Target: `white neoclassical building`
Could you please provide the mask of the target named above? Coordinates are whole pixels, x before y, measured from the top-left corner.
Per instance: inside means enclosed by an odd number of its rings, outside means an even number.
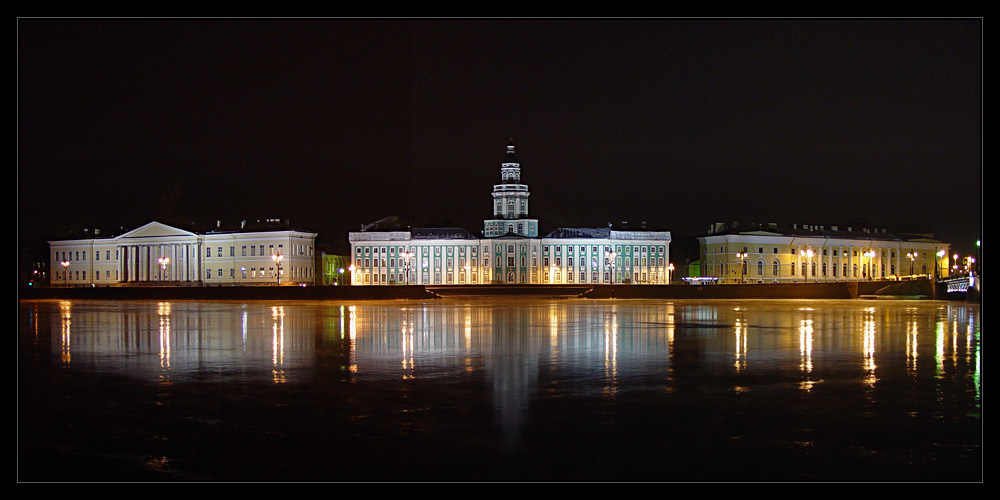
[[[516,157],[514,144],[509,143],[501,167],[501,183],[493,186],[492,218],[485,220],[481,238],[462,228],[401,228],[389,218],[363,227],[361,231],[349,233],[352,263],[352,282],[356,285],[418,284],[423,285],[470,284],[666,284],[670,279],[669,245],[671,238],[669,231],[622,231],[609,228],[560,228],[539,239],[539,221],[528,216],[529,187],[521,182],[520,164]]]
[[[101,237],[98,233],[90,237],[69,240],[49,241],[53,286],[118,286],[130,284],[189,285],[229,286],[236,285],[312,285],[315,279],[315,233],[291,229],[276,221],[267,221],[251,229],[243,222],[238,229],[196,233],[153,221],[117,236]]]
[[[708,234],[698,238],[702,277],[716,278],[718,283],[766,283],[898,279],[902,277],[943,277],[948,275],[950,245],[928,236],[902,236],[889,233],[884,229],[855,226],[751,224],[729,226],[720,223],[712,226]]]

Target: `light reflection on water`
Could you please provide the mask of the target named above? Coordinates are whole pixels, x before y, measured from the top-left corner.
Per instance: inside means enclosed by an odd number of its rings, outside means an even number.
[[[770,402],[788,400],[792,394],[821,394],[842,404],[875,404],[883,384],[895,391],[930,393],[930,397],[900,399],[892,410],[920,414],[935,410],[933,400],[968,398],[962,408],[980,408],[980,306],[973,304],[930,301],[810,301],[776,300],[721,301],[502,299],[475,300],[326,302],[169,302],[21,301],[22,332],[36,339],[45,332],[59,332],[50,349],[63,369],[116,374],[146,382],[230,382],[298,385],[319,384],[323,373],[342,371],[350,384],[435,382],[442,387],[459,387],[458,396],[487,393],[495,420],[508,444],[517,445],[540,417],[532,408],[552,408],[552,402],[595,399],[608,401],[634,395],[696,394],[699,398],[715,395],[771,394]],[[934,383],[946,379],[962,379],[961,385]],[[798,408],[769,408],[767,412],[802,411]]]

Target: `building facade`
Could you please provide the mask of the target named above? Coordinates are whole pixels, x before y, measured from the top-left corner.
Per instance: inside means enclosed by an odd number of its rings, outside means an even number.
[[[883,229],[855,227],[800,225],[781,227],[775,224],[760,225],[756,224],[732,227],[717,223],[706,236],[699,237],[701,277],[716,278],[718,283],[765,283],[899,279],[906,277],[947,277],[950,245],[926,236],[906,237],[889,234]]]
[[[117,236],[100,238],[98,233],[92,237],[48,242],[50,247],[52,286],[117,286],[135,284],[232,286],[237,285],[313,285],[315,278],[315,233],[283,228],[246,230],[244,223],[238,230],[219,230],[203,233],[197,233],[173,227],[155,221]]]
[[[352,283],[356,285],[383,285],[406,284],[433,285],[462,284],[597,284],[601,283],[666,284],[670,278],[670,231],[620,231],[609,228],[560,228],[539,239],[539,221],[528,216],[529,189],[521,180],[520,164],[516,157],[514,144],[509,143],[501,166],[501,183],[493,186],[492,217],[484,221],[481,238],[462,228],[404,228],[382,229],[376,224],[366,226],[362,231],[350,233]]]

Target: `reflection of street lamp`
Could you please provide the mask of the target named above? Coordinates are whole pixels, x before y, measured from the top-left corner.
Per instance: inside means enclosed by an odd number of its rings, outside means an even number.
[[[166,268],[170,261],[169,257],[161,257],[156,260],[160,266],[160,273],[159,280],[163,282],[163,275]]]
[[[61,265],[64,269],[64,285],[68,287],[68,268],[71,262],[63,260],[65,261],[60,262]],[[956,258],[957,260],[957,255]]]
[[[667,284],[671,284],[671,274],[674,269],[675,269],[673,264],[669,263],[667,268],[668,272],[667,279]]]
[[[744,259],[748,257],[748,253],[744,252],[737,252],[736,255],[739,260],[739,263],[741,271],[741,278],[740,282],[743,283],[745,280],[745,266]]]
[[[280,280],[282,272],[281,271],[281,263],[284,257],[280,254],[272,254],[271,257],[272,261],[274,261],[277,267],[277,274],[276,272],[277,280],[277,284],[280,285]]]
[[[811,259],[815,253],[810,249],[800,250],[800,256],[808,258],[809,265],[803,273],[806,283],[808,280],[808,273],[811,267]]]
[[[406,276],[405,284],[409,285],[410,261],[414,254],[409,252],[403,252],[399,255],[404,259],[404,265]]]
[[[617,253],[613,251],[606,251],[605,256],[609,263],[610,269],[610,278],[611,284],[614,284],[615,276],[615,265],[616,261]]]

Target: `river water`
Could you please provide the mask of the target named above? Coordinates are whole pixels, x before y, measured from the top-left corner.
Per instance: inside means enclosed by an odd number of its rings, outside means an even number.
[[[602,300],[506,297],[420,301],[19,301],[18,479],[24,481],[982,481],[981,326],[980,305],[940,301],[864,300]]]

